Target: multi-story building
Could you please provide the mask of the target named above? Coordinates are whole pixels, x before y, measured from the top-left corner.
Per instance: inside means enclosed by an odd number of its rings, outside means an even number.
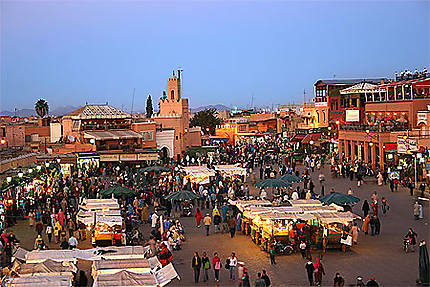
[[[315,128],[332,126],[334,129],[341,123],[344,117],[345,109],[342,105],[342,97],[340,91],[342,90],[363,82],[374,84],[378,84],[388,81],[382,77],[377,79],[350,79],[328,80],[319,80],[314,84],[315,92]]]
[[[430,146],[428,128],[427,124],[424,120],[430,101],[430,77],[425,77],[390,82],[375,86],[366,84],[342,90],[340,94],[345,95],[344,102],[346,111],[344,124],[341,124],[339,134],[339,158],[353,161],[358,160],[383,169],[390,163],[395,162],[398,151],[398,138],[413,141],[416,151],[426,149]]]

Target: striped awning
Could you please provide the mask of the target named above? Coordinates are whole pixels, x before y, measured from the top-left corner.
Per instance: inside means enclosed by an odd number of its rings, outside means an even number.
[[[107,131],[85,131],[84,134],[84,138],[88,139],[103,140],[108,140],[125,139],[142,138],[144,137],[140,134],[132,130],[111,130]]]

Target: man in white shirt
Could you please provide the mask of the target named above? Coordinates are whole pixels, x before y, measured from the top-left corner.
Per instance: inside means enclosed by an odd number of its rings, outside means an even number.
[[[295,190],[292,194],[291,198],[292,196],[292,200],[298,200],[299,199],[299,195],[297,191]]]
[[[72,235],[69,239],[68,242],[70,250],[71,249],[73,249],[77,247],[77,243],[78,243],[76,238]]]
[[[230,278],[231,280],[235,280],[237,261],[238,263],[237,257],[236,257],[234,252],[232,252],[232,255],[228,258],[229,260],[230,274]]]
[[[157,214],[158,213],[154,213],[151,217],[151,227],[154,228],[156,227],[156,224],[159,217]]]

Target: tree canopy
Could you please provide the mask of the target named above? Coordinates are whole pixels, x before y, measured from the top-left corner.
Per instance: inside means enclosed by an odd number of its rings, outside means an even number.
[[[35,110],[38,116],[42,118],[44,118],[47,114],[48,116],[49,109],[48,102],[43,99],[39,99],[35,104]]]
[[[151,95],[148,95],[148,97],[146,103],[146,116],[147,118],[151,118],[153,114],[153,107]]]
[[[189,124],[193,127],[200,126],[205,134],[209,134],[211,135],[215,134],[215,130],[217,125],[221,123],[220,119],[217,117],[216,112],[217,112],[215,108],[211,108],[196,113],[191,119]]]

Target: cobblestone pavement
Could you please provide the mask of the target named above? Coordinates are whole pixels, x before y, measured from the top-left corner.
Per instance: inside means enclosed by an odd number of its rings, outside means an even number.
[[[326,177],[326,192],[333,188],[337,191],[345,192],[351,186],[355,194],[362,199],[369,199],[371,194],[376,190],[380,197],[386,197],[391,207],[387,215],[381,218],[381,235],[373,237],[359,233],[359,245],[353,247],[351,252],[343,253],[337,250],[328,251],[323,258],[323,262],[326,274],[323,278],[323,286],[332,286],[335,273],[340,271],[346,282],[345,286],[352,286],[356,281],[356,276],[362,276],[366,281],[373,275],[381,286],[415,286],[415,281],[418,277],[418,252],[405,254],[402,249],[402,238],[411,226],[419,235],[418,240],[429,239],[429,212],[428,203],[424,203],[424,220],[415,221],[412,214],[414,200],[409,194],[408,190],[401,188],[395,193],[390,192],[388,186],[379,187],[373,182],[366,183],[359,188],[356,183],[343,178],[332,179],[327,168],[323,170]],[[174,281],[170,286],[216,286],[212,268],[209,272],[209,282],[194,284],[194,279],[191,267],[191,259],[195,250],[202,254],[205,250],[211,258],[215,251],[219,253],[223,263],[233,250],[238,257],[239,261],[244,261],[249,272],[252,286],[258,272],[263,269],[267,270],[273,286],[307,286],[308,284],[304,266],[305,262],[298,253],[290,256],[280,256],[276,257],[277,265],[271,265],[267,253],[263,252],[251,240],[249,236],[245,236],[237,232],[232,240],[229,234],[213,234],[212,228],[210,236],[204,235],[204,229],[195,227],[194,218],[182,218],[187,240],[180,251],[174,251],[173,263],[181,277],[181,281]],[[35,237],[35,231],[28,228],[27,222],[18,222],[13,229],[21,241],[23,247],[31,250]],[[238,281],[229,281],[227,269],[222,269],[219,286],[238,286]],[[78,247],[83,249],[90,248],[89,240],[79,243]],[[362,200],[353,210],[357,214],[361,215]],[[318,178],[319,171],[314,172],[312,178]],[[315,182],[317,193],[320,187],[319,183]],[[257,189],[251,188],[251,193],[256,193]],[[150,226],[146,225],[143,230],[148,231]],[[314,258],[320,254],[316,252],[312,254]],[[56,248],[55,244],[50,248]]]

